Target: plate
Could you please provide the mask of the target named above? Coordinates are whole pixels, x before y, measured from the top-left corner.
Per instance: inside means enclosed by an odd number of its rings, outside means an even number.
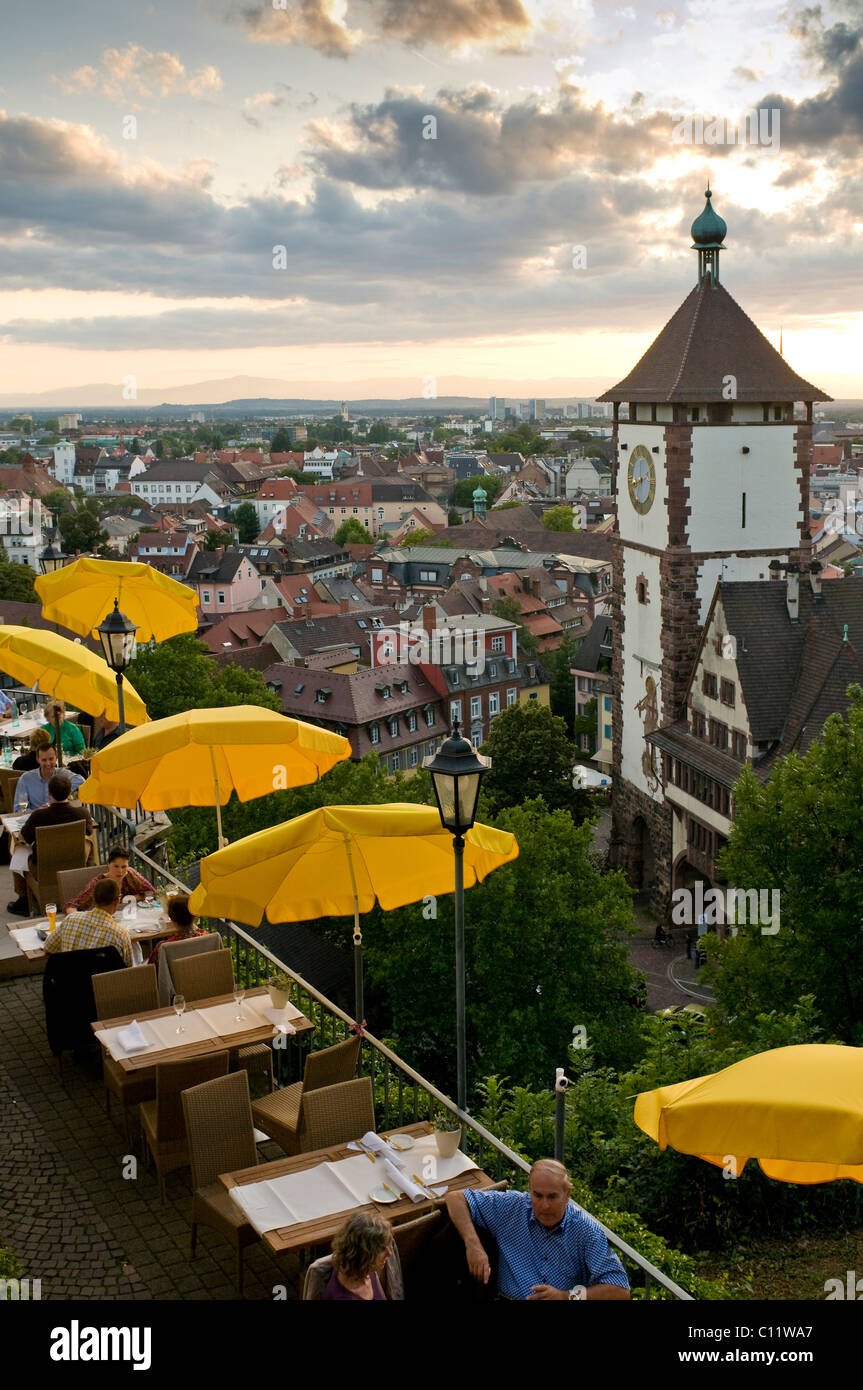
[[[369,1196],[372,1201],[379,1204],[391,1204],[396,1202],[400,1199],[396,1194],[382,1187],[378,1187],[370,1192]]]
[[[392,1148],[399,1152],[411,1150],[414,1147],[415,1141],[413,1137],[405,1134],[397,1134],[389,1137],[386,1141]]]

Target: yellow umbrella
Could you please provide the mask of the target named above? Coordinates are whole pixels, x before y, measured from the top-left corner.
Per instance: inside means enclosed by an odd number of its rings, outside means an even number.
[[[120,719],[115,676],[103,658],[79,643],[49,631],[0,624],[0,669],[30,687],[38,683],[41,692],[56,696],[90,714],[103,716],[112,721]],[[127,683],[125,687],[127,693],[126,720],[134,725],[148,722],[147,711],[138,693]]]
[[[391,802],[382,806],[326,806],[241,840],[202,861],[201,880],[189,903],[194,912],[259,925],[265,915],[272,922],[305,920],[319,916],[355,915],[355,947],[360,948],[359,913],[369,911],[377,900],[386,911],[429,897],[455,891],[455,864],[452,834],[443,828],[436,807]],[[483,880],[494,869],[519,856],[515,835],[477,823],[466,833],[464,856],[465,888]],[[361,960],[357,956],[357,1019],[362,1017]]]
[[[82,557],[54,572],[35,579],[35,588],[42,602],[43,617],[83,636],[96,635],[95,630],[111,611],[116,599],[121,610],[138,629],[136,641],[162,641],[181,633],[197,631],[198,624],[196,591],[147,565]]]
[[[138,801],[146,811],[188,806],[217,806],[219,844],[223,843],[220,807],[227,803],[233,790],[242,802],[278,790],[313,782],[351,754],[350,742],[340,735],[264,708],[247,706],[196,709],[150,723],[146,728],[131,731],[92,758],[90,776],[80,789],[81,800],[93,804],[133,807]]]
[[[732,1159],[737,1176],[752,1157],[769,1178],[801,1184],[821,1183],[847,1178],[863,1183],[863,1049],[823,1043],[783,1047],[755,1055],[718,1072],[638,1095],[633,1116],[638,1126],[664,1148],[669,1147],[727,1169]]]

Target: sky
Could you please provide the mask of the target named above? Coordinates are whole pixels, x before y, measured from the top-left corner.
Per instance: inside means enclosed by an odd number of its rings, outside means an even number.
[[[611,383],[627,373],[696,282],[689,230],[710,179],[714,206],[729,225],[720,278],[753,319],[799,373],[835,395],[863,397],[863,10],[859,0],[779,8],[773,0],[694,0],[676,5],[545,0],[186,0],[150,6],[134,0],[32,0],[5,10],[0,75],[0,385],[3,398],[105,382],[106,405],[221,377],[283,381],[288,394],[453,394],[505,394],[506,387]]]

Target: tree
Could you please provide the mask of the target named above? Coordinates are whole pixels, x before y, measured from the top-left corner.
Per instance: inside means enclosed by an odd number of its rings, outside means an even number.
[[[202,540],[198,539],[196,542],[203,551],[210,553],[224,547],[230,538],[223,533],[213,530],[208,530]]]
[[[34,586],[34,573],[26,563],[10,562],[6,560],[0,560],[0,592],[4,599],[17,602],[36,603],[40,602]]]
[[[196,708],[213,708],[236,704],[250,704],[276,710],[281,708],[278,698],[266,688],[260,672],[228,665],[218,666],[205,645],[192,634],[183,634],[156,645],[139,647],[135,661],[129,667],[129,680],[144,701],[151,719],[155,720]]]
[[[368,431],[367,440],[372,443],[384,443],[406,439],[405,433],[381,420],[374,422]]]
[[[762,892],[770,923],[738,925],[738,936],[711,942],[710,972],[722,1010],[745,1020],[768,1008],[790,1011],[801,994],[812,994],[827,1029],[847,1044],[863,1046],[863,931],[860,924],[863,899],[863,688],[851,685],[847,715],[833,714],[804,755],[793,753],[780,760],[763,785],[747,767],[734,786],[735,814],[727,848],[718,863],[722,873],[737,888]]]
[[[572,786],[575,751],[568,738],[565,723],[537,700],[524,704],[518,703],[501,712],[493,722],[483,751],[492,757],[492,768],[483,780],[483,797],[492,814],[510,806],[518,806],[525,800],[542,796],[550,809],[566,809],[580,824],[590,813],[591,803],[586,793]]]
[[[63,514],[71,511],[73,496],[65,487],[55,487],[44,497],[44,506],[58,518]]]
[[[270,452],[275,453],[290,452],[293,447],[293,443],[286,429],[278,428],[270,441]]]
[[[369,544],[374,542],[374,538],[356,518],[349,517],[340,525],[333,538],[336,544],[355,543]]]
[[[591,739],[591,746],[595,749],[597,733],[597,700],[595,696],[584,706],[584,715],[571,719],[571,727],[573,736],[580,741],[581,736],[586,735]]]
[[[444,548],[451,547],[451,542],[444,539],[438,539],[437,533],[430,529],[419,527],[407,532],[399,544],[401,548],[410,548],[423,545],[439,546]]]
[[[142,447],[140,439],[137,436],[133,438],[129,447],[129,452],[135,455],[140,455],[142,452]]]
[[[570,506],[560,505],[549,509],[542,515],[542,524],[545,529],[558,532],[572,532],[575,528],[573,522],[573,512]]]
[[[527,1084],[546,1084],[566,1059],[575,1024],[585,1026],[605,1062],[629,1063],[637,1037],[637,1018],[627,1004],[638,979],[628,960],[624,934],[631,923],[631,891],[620,873],[602,874],[592,865],[590,826],[575,826],[566,812],[550,812],[542,799],[510,808],[496,818],[497,827],[515,833],[520,856],[465,892],[466,986],[469,1087],[491,1068]],[[416,1066],[446,1090],[453,1087],[455,1067],[455,999],[452,894],[385,913],[376,910],[363,920],[369,1017],[383,1019]]]
[[[550,668],[550,706],[553,714],[563,719],[566,725],[569,736],[573,734],[575,694],[574,678],[571,673],[577,647],[575,639],[567,633],[558,648],[544,656],[544,661]],[[594,732],[595,730],[595,700],[594,702]]]
[[[453,496],[453,505],[468,508],[473,508],[473,493],[480,484],[487,495],[488,505],[491,505],[503,486],[503,480],[493,475],[476,475],[456,483]]]
[[[450,507],[448,511],[448,526],[454,526],[463,524],[461,513],[454,507]]]
[[[108,533],[101,527],[97,504],[92,500],[88,500],[77,512],[66,512],[60,515],[58,522],[66,553],[73,557],[78,552],[87,553],[105,545],[108,539]]]
[[[491,613],[512,622],[518,623],[517,641],[518,649],[531,657],[536,657],[538,653],[538,639],[523,625],[521,606],[516,598],[511,596],[502,596],[494,601],[491,606]]]
[[[495,512],[499,512],[505,510],[517,508],[524,504],[516,500],[512,500],[494,506],[491,510]]]
[[[243,502],[231,513],[231,519],[238,528],[239,540],[241,544],[253,544],[261,530],[256,510],[251,502]]]

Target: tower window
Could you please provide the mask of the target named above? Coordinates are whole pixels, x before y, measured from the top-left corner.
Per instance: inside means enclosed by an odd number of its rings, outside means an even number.
[[[700,417],[700,411],[698,407],[693,407],[691,414],[691,418],[693,422],[699,421]]]
[[[774,420],[782,420],[782,407],[774,407]]]
[[[638,602],[642,604],[648,604],[647,583],[646,576],[640,575],[636,581],[636,591]]]
[[[746,524],[746,494],[744,491],[741,495],[741,528],[745,530]]]

